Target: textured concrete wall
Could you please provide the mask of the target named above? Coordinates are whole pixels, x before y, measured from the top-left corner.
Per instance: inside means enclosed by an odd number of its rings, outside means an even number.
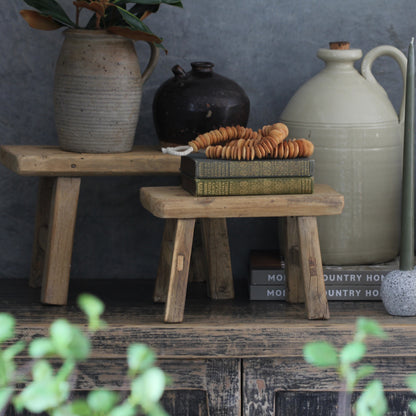
[[[322,68],[323,64],[316,57],[317,48],[328,46],[329,41],[350,40],[352,47],[361,48],[364,53],[381,44],[392,44],[406,53],[408,43],[416,31],[414,21],[416,6],[412,0],[351,0],[347,1],[335,0],[184,0],[184,10],[162,5],[159,13],[149,18],[147,24],[163,38],[169,54],[161,57],[157,68],[145,86],[142,108],[136,140],[137,144],[158,144],[152,120],[151,105],[154,93],[161,83],[172,76],[170,68],[178,63],[188,71],[193,60],[208,60],[214,62],[216,72],[235,80],[244,88],[251,100],[250,127],[256,127],[276,121],[286,104],[297,88]],[[86,178],[82,183],[73,257],[72,275],[83,277],[153,277],[156,270],[163,223],[147,214],[140,206],[138,190],[142,186],[177,183],[175,178],[137,177],[117,178]],[[14,0],[2,9],[0,20],[0,108],[1,144],[56,144],[52,104],[52,89],[54,66],[63,36],[58,32],[40,32],[29,28],[19,16],[19,10],[26,7],[22,0]],[[12,277],[23,278],[29,275],[37,179],[19,177],[0,165],[0,278]],[[247,255],[251,248],[277,247],[277,242],[270,230],[278,226],[274,220],[230,220],[229,225],[233,264],[236,278],[247,276]],[[397,65],[388,58],[381,58],[374,64],[374,73],[388,92],[397,109],[401,99],[402,83]],[[137,47],[143,67],[148,55],[147,45],[140,43]],[[73,15],[72,0],[61,0],[67,11]]]

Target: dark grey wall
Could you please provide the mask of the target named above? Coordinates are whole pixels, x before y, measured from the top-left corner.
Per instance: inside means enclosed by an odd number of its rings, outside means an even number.
[[[416,6],[413,0],[343,0],[183,0],[184,10],[164,6],[146,21],[155,32],[164,38],[169,54],[161,57],[157,68],[145,86],[136,144],[158,144],[152,120],[151,105],[155,91],[162,82],[171,77],[171,67],[178,63],[188,71],[191,61],[206,60],[214,62],[216,72],[235,80],[244,88],[251,100],[249,126],[254,128],[277,121],[282,110],[297,88],[323,67],[316,57],[317,49],[328,45],[328,41],[349,40],[353,47],[362,49],[364,53],[381,44],[394,45],[406,53],[409,41],[416,33],[414,21]],[[163,223],[147,214],[140,206],[138,190],[142,186],[177,183],[175,178],[137,177],[117,178],[85,178],[82,183],[75,239],[72,274],[79,277],[153,277],[156,270]],[[26,7],[22,0],[14,0],[2,9],[0,20],[0,108],[1,144],[57,144],[52,113],[52,89],[54,66],[63,36],[58,32],[40,32],[29,28],[19,16],[19,10]],[[0,278],[12,277],[23,278],[29,275],[37,183],[37,179],[19,177],[0,165]],[[247,255],[251,248],[278,247],[272,231],[278,226],[274,220],[258,220],[230,220],[229,226],[234,272],[236,278],[247,276]],[[374,63],[373,72],[386,89],[396,108],[401,100],[402,83],[398,67],[386,57]],[[137,48],[143,67],[148,55],[147,46],[138,44]],[[67,11],[73,15],[72,0],[61,0]]]

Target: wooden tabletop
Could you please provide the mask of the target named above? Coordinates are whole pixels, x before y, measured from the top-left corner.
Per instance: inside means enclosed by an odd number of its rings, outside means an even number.
[[[344,197],[327,185],[315,184],[313,194],[269,195],[229,196],[197,197],[193,196],[182,188],[177,186],[155,187],[143,187],[140,192],[142,205],[154,215],[161,218],[213,218],[258,217],[303,216],[335,215],[341,213],[344,205]]]
[[[79,153],[64,151],[56,146],[16,145],[2,145],[0,149],[0,163],[19,175],[30,176],[110,176],[135,175],[179,174],[180,157],[164,154],[158,146],[135,146],[131,152],[121,153],[101,154]]]

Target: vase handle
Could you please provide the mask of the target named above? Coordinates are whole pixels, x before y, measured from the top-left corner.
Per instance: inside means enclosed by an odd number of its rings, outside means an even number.
[[[160,50],[151,42],[147,42],[150,47],[151,51],[151,55],[150,56],[149,61],[143,73],[142,74],[142,84],[144,84],[155,68],[157,64],[159,58]]]
[[[385,93],[387,96],[387,94],[383,87],[378,83],[373,74],[371,70],[373,62],[380,56],[388,56],[393,58],[398,64],[401,70],[403,82],[403,91],[401,104],[398,119],[400,123],[404,121],[405,99],[407,60],[406,56],[397,48],[389,45],[381,45],[369,51],[365,56],[362,61],[361,67],[361,71],[364,78],[365,78],[375,86]]]

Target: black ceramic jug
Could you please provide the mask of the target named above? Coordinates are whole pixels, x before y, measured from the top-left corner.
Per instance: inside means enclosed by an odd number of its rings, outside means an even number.
[[[162,145],[183,145],[194,139],[198,135],[220,127],[237,125],[246,126],[248,121],[250,106],[249,99],[243,89],[234,81],[218,74],[213,71],[214,64],[210,62],[191,62],[192,70],[186,73],[178,64],[171,69],[175,76],[163,83],[156,92],[153,103],[153,118],[157,134]]]

